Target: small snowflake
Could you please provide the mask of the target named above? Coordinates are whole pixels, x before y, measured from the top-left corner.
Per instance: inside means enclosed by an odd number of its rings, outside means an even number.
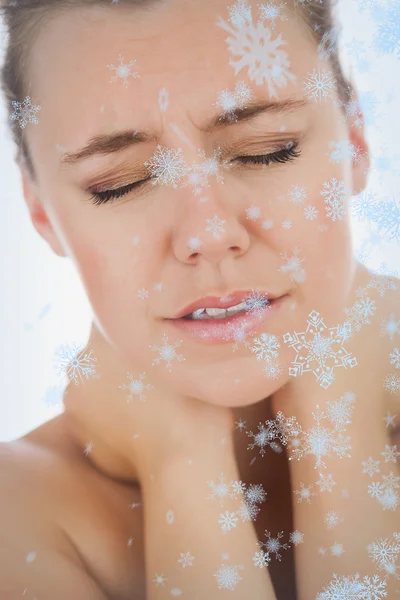
[[[174,188],[178,188],[178,183],[190,170],[183,157],[183,151],[180,147],[179,150],[164,148],[159,144],[155,152],[150,160],[145,162],[144,165],[150,169],[150,173],[153,180],[153,185],[167,186],[171,186]]]
[[[343,553],[344,552],[343,545],[338,543],[335,543],[330,547],[331,553],[334,556],[341,556]]]
[[[190,554],[190,552],[185,552],[187,553],[181,553],[180,555],[180,559],[178,559],[178,563],[181,563],[183,569],[184,568],[188,566],[193,566],[193,561],[195,557]]]
[[[212,232],[213,237],[217,239],[221,238],[220,237],[220,234],[225,232],[224,226],[226,222],[225,220],[221,220],[218,216],[219,215],[215,215],[212,219],[206,219],[208,226],[206,227],[206,231],[208,231]]]
[[[283,536],[283,531],[277,534],[276,538],[272,538],[269,531],[265,530],[265,537],[267,538],[267,542],[258,542],[259,547],[264,547],[268,555],[273,554],[279,562],[281,558],[280,550],[287,550],[290,546],[286,543],[282,544],[280,540]]]
[[[384,387],[386,391],[392,394],[396,394],[400,392],[400,376],[399,376],[395,374],[389,374],[385,379],[384,383]]]
[[[314,206],[310,205],[307,207],[305,207],[303,213],[306,219],[309,220],[314,220],[316,219],[319,212]]]
[[[216,578],[218,587],[220,589],[228,589],[233,591],[237,585],[242,579],[239,573],[239,566],[234,566],[222,565],[218,571],[213,576]]]
[[[307,97],[315,101],[325,101],[330,95],[334,93],[336,80],[331,70],[327,72],[314,69],[312,73],[308,73],[303,84],[304,86]]]
[[[229,531],[237,526],[238,518],[236,517],[234,512],[232,512],[226,511],[225,513],[220,515],[220,518],[218,522],[221,526],[221,527],[224,532]]]
[[[168,336],[164,335],[161,340],[163,344],[161,347],[154,345],[148,345],[152,351],[158,352],[158,357],[152,361],[152,365],[159,365],[161,361],[166,362],[166,367],[169,372],[173,371],[172,370],[172,360],[184,361],[186,360],[184,356],[176,353],[176,348],[180,347],[183,342],[182,340],[174,342],[172,345],[168,343]]]
[[[34,124],[38,124],[36,113],[42,108],[39,106],[33,106],[31,103],[31,99],[28,95],[21,103],[13,99],[12,104],[14,111],[8,118],[13,121],[18,120],[21,129],[24,129],[29,122]]]
[[[247,219],[254,221],[256,221],[260,218],[261,218],[261,208],[253,205],[250,208],[246,209]]]
[[[221,473],[219,476],[219,480],[216,484],[214,481],[209,481],[207,482],[212,491],[212,493],[206,499],[212,499],[217,498],[220,500],[221,506],[223,505],[225,500],[227,497],[231,498],[235,498],[237,493],[237,485],[233,487],[233,493],[230,489],[230,484],[225,483],[223,474]]]
[[[339,516],[337,512],[335,511],[330,511],[324,515],[324,522],[328,529],[332,529],[336,527],[339,523],[343,521],[343,518]]]
[[[376,473],[380,473],[380,461],[374,461],[372,457],[370,456],[367,461],[362,461],[362,464],[363,468],[362,473],[368,474],[371,478]]]
[[[296,546],[303,542],[304,540],[304,534],[297,530],[291,533],[290,532],[289,540],[292,544]]]
[[[124,384],[118,387],[123,390],[129,389],[128,400],[133,400],[134,396],[139,396],[140,401],[144,402],[146,401],[146,397],[143,392],[147,390],[153,389],[153,386],[149,384],[145,385],[143,382],[147,374],[144,372],[139,375],[139,378],[135,379],[132,373],[128,372],[127,376],[130,382],[129,385]]]
[[[385,458],[385,462],[392,462],[396,463],[397,462],[397,458],[400,456],[400,452],[397,451],[397,445],[390,446],[386,443],[385,448],[385,450],[380,454]]]
[[[164,585],[167,580],[167,578],[160,574],[158,574],[156,573],[153,578],[152,580],[156,585],[156,587],[159,587],[160,585]]]
[[[310,486],[305,487],[303,482],[300,482],[300,489],[299,491],[295,490],[294,493],[297,494],[298,498],[298,503],[302,503],[304,499],[308,504],[311,503],[311,497],[317,495],[313,490],[313,484],[308,485]]]
[[[124,59],[121,54],[118,57],[119,64],[117,66],[111,65],[107,65],[108,69],[116,72],[116,74],[111,78],[110,83],[119,80],[117,79],[122,79],[125,87],[128,87],[129,83],[128,82],[128,77],[136,78],[140,77],[138,73],[131,71],[131,69],[137,60],[132,60],[127,64],[123,63]]]

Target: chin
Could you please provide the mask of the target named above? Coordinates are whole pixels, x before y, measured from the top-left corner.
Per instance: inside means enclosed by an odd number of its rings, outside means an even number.
[[[204,402],[214,405],[229,408],[247,407],[258,403],[270,396],[287,383],[289,378],[287,365],[282,360],[280,364],[279,375],[274,371],[274,379],[266,368],[266,364],[252,356],[243,358],[238,357],[228,363],[215,363],[199,368],[192,369],[184,374],[182,368],[179,378],[176,382],[179,387],[179,394],[196,398]]]

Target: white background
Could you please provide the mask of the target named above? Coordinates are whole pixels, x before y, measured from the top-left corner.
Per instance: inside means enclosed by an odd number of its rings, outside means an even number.
[[[86,343],[91,320],[91,310],[79,279],[69,259],[56,257],[33,228],[23,198],[19,173],[14,162],[15,149],[8,128],[6,110],[2,100],[0,107],[0,197],[1,207],[0,230],[0,275],[1,297],[0,324],[0,440],[7,441],[18,437],[59,413],[60,406],[48,407],[49,389],[61,384],[54,361],[54,351],[63,343]],[[367,135],[373,158],[383,155],[391,157],[392,169],[385,174],[375,165],[369,180],[368,189],[381,196],[398,196],[399,177],[394,171],[400,168],[398,145],[400,129],[399,103],[400,93],[400,59],[392,55],[379,55],[368,49],[376,32],[369,12],[359,14],[356,0],[344,0],[340,3],[339,17],[343,27],[341,50],[346,69],[351,68],[359,92],[373,92],[379,104],[376,118],[371,118],[367,128]],[[400,245],[396,242],[371,245],[367,228],[354,219],[354,234],[357,251],[370,268],[377,269],[383,262],[390,269],[400,272]],[[370,69],[364,72],[365,68],[358,60],[349,58],[350,43],[355,40],[365,42],[366,50],[362,55],[370,64]],[[2,54],[4,50],[5,37],[2,30],[0,36]]]

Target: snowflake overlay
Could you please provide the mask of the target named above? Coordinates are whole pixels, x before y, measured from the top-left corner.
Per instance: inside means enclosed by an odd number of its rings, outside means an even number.
[[[70,345],[61,345],[56,351],[58,365],[53,365],[57,368],[59,368],[57,375],[65,375],[73,380],[76,386],[79,382],[79,380],[83,382],[83,376],[88,380],[93,377],[96,373],[93,363],[98,360],[92,356],[93,350],[80,356],[84,347],[83,345],[78,345],[74,342]]]
[[[18,120],[21,129],[24,129],[29,122],[34,124],[38,124],[36,113],[42,108],[39,106],[33,106],[31,103],[31,98],[27,95],[22,103],[14,100],[12,104],[14,111],[8,118],[13,121]]]
[[[235,19],[234,28],[230,27],[220,16],[217,25],[231,34],[226,40],[231,54],[236,57],[241,57],[236,60],[230,59],[229,64],[234,67],[236,76],[242,69],[247,67],[249,78],[259,86],[267,83],[270,96],[277,97],[276,87],[281,88],[287,85],[289,79],[294,82],[297,78],[289,71],[290,63],[287,52],[279,48],[288,42],[283,41],[280,34],[276,39],[272,40],[271,35],[271,29],[259,21],[255,26],[251,12],[251,7],[246,7],[248,10],[246,16],[240,19]]]
[[[301,375],[306,372],[312,372],[317,380],[324,389],[328,388],[335,379],[334,369],[341,367],[348,368],[354,368],[357,364],[357,360],[351,354],[347,352],[343,345],[343,336],[346,332],[339,325],[328,329],[318,311],[312,311],[307,322],[307,328],[305,332],[297,333],[292,334],[288,333],[283,336],[284,342],[289,344],[296,352],[296,357],[289,369],[289,375],[295,377]],[[325,333],[329,335],[322,335]]]
[[[132,400],[134,396],[139,396],[140,401],[145,402],[146,398],[144,394],[144,390],[149,390],[153,388],[151,384],[144,385],[143,381],[147,373],[141,373],[138,379],[135,379],[132,373],[128,372],[127,376],[130,381],[129,385],[124,384],[118,387],[123,390],[128,389],[129,391],[128,400]]]
[[[172,370],[172,361],[175,360],[182,361],[186,360],[182,355],[176,353],[176,349],[182,345],[183,341],[181,340],[176,342],[172,345],[168,343],[168,336],[164,335],[162,338],[163,345],[160,347],[156,345],[148,345],[152,351],[158,352],[158,357],[153,360],[152,365],[159,365],[162,361],[166,362],[166,367],[169,372],[173,371]]]

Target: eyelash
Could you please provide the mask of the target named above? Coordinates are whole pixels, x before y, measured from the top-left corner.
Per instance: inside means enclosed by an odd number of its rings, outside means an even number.
[[[271,163],[284,163],[293,160],[301,155],[301,152],[298,148],[298,142],[291,142],[279,150],[272,153],[252,156],[241,156],[234,159],[230,162],[238,161],[243,165],[252,164],[259,165],[261,164],[267,166]],[[97,192],[92,192],[92,196],[90,199],[94,205],[99,205],[107,203],[124,196],[134,189],[138,189],[140,188],[152,179],[152,177],[147,178],[147,179],[129,184],[119,188]]]

